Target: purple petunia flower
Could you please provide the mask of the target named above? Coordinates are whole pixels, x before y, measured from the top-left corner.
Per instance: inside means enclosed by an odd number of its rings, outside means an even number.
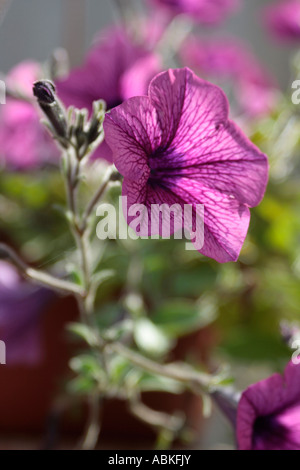
[[[284,376],[279,374],[275,374],[268,378],[252,385],[244,391],[238,405],[237,422],[237,434],[238,446],[240,450],[300,450],[300,365],[296,365],[290,362],[285,369]]]
[[[264,19],[267,26],[271,33],[277,38],[284,41],[289,41],[294,42],[300,41],[300,0],[285,0],[277,3],[273,5],[268,6],[265,10]]]
[[[242,112],[243,112],[252,118],[261,117],[268,115],[273,112],[278,104],[279,93],[280,93],[278,86],[268,72],[258,62],[255,67],[254,63],[252,69],[249,69],[249,73],[239,80],[237,81],[236,98]]]
[[[16,99],[8,97],[6,104],[0,107],[0,161],[9,168],[26,170],[39,166],[46,162],[54,162],[58,161],[59,155],[59,151],[45,128],[40,123],[41,115],[35,104],[20,99]],[[41,74],[41,69],[38,63],[31,61],[26,61],[21,63],[12,70],[6,78],[6,83],[9,88],[17,92],[21,92],[25,96],[30,99],[32,95],[32,85],[34,81],[38,79]]]
[[[236,10],[239,5],[239,0],[149,0],[149,2],[157,6],[167,9],[174,14],[186,14],[193,18],[196,21],[207,25],[220,23],[230,14]]]
[[[187,40],[183,43],[180,53],[181,59],[192,67],[198,69],[203,73],[207,75],[217,75],[223,78],[233,77],[237,78],[245,74],[245,68],[249,66],[247,65],[251,54],[251,62],[253,62],[253,57],[245,44],[235,38],[228,37],[206,38],[202,38],[190,35]]]
[[[159,57],[145,49],[142,45],[136,43],[123,28],[115,28],[109,30],[99,38],[89,52],[83,66],[73,70],[67,78],[56,82],[58,94],[65,106],[74,106],[78,108],[87,108],[91,113],[93,101],[103,99],[107,104],[108,109],[115,107],[129,97],[146,93],[150,81],[161,69]],[[105,142],[95,151],[94,158],[103,158],[111,161],[111,151]]]
[[[206,77],[210,79],[221,80],[226,80],[232,87],[235,100],[241,111],[253,117],[269,114],[275,107],[277,102],[278,88],[270,74],[259,61],[248,46],[244,43],[236,38],[228,37],[224,37],[208,39],[202,39],[191,36],[184,43],[181,48],[180,55],[182,62]]]
[[[6,348],[7,364],[37,364],[42,358],[42,350],[40,328],[40,319],[43,312],[49,303],[53,298],[53,293],[46,289],[34,286],[26,282],[21,280],[17,272],[14,267],[4,261],[0,261],[0,339],[5,342]]]
[[[228,101],[221,89],[195,76],[191,70],[186,68],[163,72],[153,79],[150,85],[148,96],[134,97],[112,110],[105,118],[104,127],[107,142],[113,151],[114,163],[124,177],[123,194],[127,199],[129,210],[135,204],[142,204],[150,210],[151,204],[178,204],[182,207],[186,204],[193,208],[193,223],[198,214],[197,204],[204,204],[204,244],[200,252],[221,262],[236,260],[238,256],[247,233],[250,217],[249,207],[253,207],[261,201],[266,187],[268,171],[267,158],[247,139],[236,125],[228,119]],[[130,213],[125,212],[125,215],[130,222]]]

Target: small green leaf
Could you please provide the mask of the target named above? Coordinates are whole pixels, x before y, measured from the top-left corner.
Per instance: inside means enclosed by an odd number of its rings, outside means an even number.
[[[212,322],[216,317],[216,306],[214,301],[210,296],[205,296],[197,302],[193,302],[188,300],[182,299],[173,300],[165,302],[154,314],[151,318],[154,324],[158,326],[170,337],[176,337],[184,335],[198,328],[202,328]]]
[[[89,394],[94,390],[97,385],[96,381],[91,378],[83,376],[79,376],[69,382],[67,387],[70,393],[75,394],[81,395],[85,395]]]
[[[71,369],[79,374],[81,374],[92,377],[103,377],[103,371],[97,358],[89,354],[84,354],[75,357],[70,360],[70,365]]]
[[[140,390],[145,392],[156,391],[166,392],[174,394],[181,394],[184,390],[184,386],[180,383],[168,378],[161,376],[152,375],[145,372],[142,374],[138,383]]]
[[[69,275],[71,279],[71,281],[78,285],[83,286],[83,281],[82,274],[79,268],[73,264],[69,263],[66,268]]]
[[[85,341],[88,345],[93,346],[97,344],[97,338],[96,334],[93,330],[93,329],[87,326],[80,323],[69,323],[67,327],[68,330]]]
[[[157,357],[161,356],[168,352],[172,348],[172,343],[165,333],[157,326],[153,322],[146,318],[140,318],[135,322],[134,329],[134,338],[137,345],[139,349],[152,356]]]
[[[133,368],[131,364],[125,359],[119,356],[113,356],[110,361],[109,363],[110,379],[114,384],[122,385],[127,375]]]
[[[104,330],[102,330],[101,335],[105,340],[112,341],[116,341],[121,339],[123,335],[130,334],[133,330],[133,323],[131,319],[126,319],[126,320],[119,322],[112,327]]]
[[[111,269],[107,269],[96,273],[96,274],[93,275],[93,284],[97,285],[98,286],[115,275],[115,271]]]

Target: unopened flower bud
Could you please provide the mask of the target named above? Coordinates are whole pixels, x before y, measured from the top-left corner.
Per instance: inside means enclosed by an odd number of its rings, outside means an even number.
[[[49,80],[45,80],[41,81],[38,81],[34,83],[33,88],[33,93],[37,98],[39,103],[47,104],[51,104],[55,102],[56,97],[55,96],[55,92],[56,90],[54,84]]]
[[[34,83],[33,88],[33,93],[36,97],[39,105],[47,117],[52,126],[56,136],[63,139],[67,139],[67,135],[68,127],[65,115],[65,111],[62,105],[58,99],[56,95],[56,91],[55,86],[50,80],[42,80]]]

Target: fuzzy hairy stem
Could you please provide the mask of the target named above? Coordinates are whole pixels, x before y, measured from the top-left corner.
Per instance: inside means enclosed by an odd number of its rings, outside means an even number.
[[[132,414],[142,421],[155,428],[162,429],[167,429],[175,434],[179,432],[182,428],[184,424],[184,420],[180,417],[174,415],[170,415],[164,412],[154,410],[149,407],[143,403],[139,400],[134,399],[130,401],[130,410]]]
[[[120,179],[120,175],[117,171],[113,164],[107,170],[105,174],[101,185],[98,190],[92,198],[82,216],[81,224],[80,229],[82,232],[86,230],[91,216],[97,204],[103,196],[109,185],[112,181],[116,181]]]
[[[81,217],[77,205],[77,187],[81,176],[80,172],[81,168],[78,153],[75,148],[75,156],[68,148],[66,157],[67,168],[65,182],[66,186],[68,217],[71,231],[73,235],[80,263],[83,286],[86,296],[77,295],[76,297],[81,316],[81,320],[85,325],[93,327],[93,322],[94,304],[96,291],[93,289],[92,276],[92,272],[90,264],[90,244],[89,219],[93,212],[97,203],[103,195],[115,171],[113,166],[109,168],[99,189]],[[101,429],[99,422],[100,404],[101,398],[100,394],[95,393],[89,397],[89,415],[84,435],[79,448],[86,449],[94,449],[97,443]],[[99,351],[96,349],[100,361],[104,363],[103,354],[99,354]]]
[[[117,343],[109,343],[107,346],[110,350],[128,359],[131,363],[147,372],[169,378],[181,383],[195,392],[202,393],[202,392],[209,393],[210,389],[214,384],[214,378],[207,374],[188,369],[176,364],[162,364],[155,362],[150,359],[145,357],[134,351],[133,351],[124,345],[116,342]]]
[[[98,394],[94,394],[89,397],[89,414],[83,439],[79,446],[83,450],[92,450],[96,447],[100,433],[101,429],[100,415],[102,398]]]
[[[10,247],[4,243],[0,243],[0,254],[3,253],[17,268],[20,273],[25,277],[44,287],[47,287],[63,293],[72,294],[85,298],[86,294],[85,289],[71,282],[60,279],[53,276],[47,273],[33,268],[26,264],[24,260]]]

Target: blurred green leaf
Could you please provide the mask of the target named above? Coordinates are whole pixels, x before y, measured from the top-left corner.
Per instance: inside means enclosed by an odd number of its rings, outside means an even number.
[[[160,376],[151,375],[144,372],[141,376],[139,380],[138,385],[141,391],[147,392],[156,391],[166,392],[174,394],[179,394],[183,393],[184,389],[183,385],[173,380]]]
[[[160,328],[147,318],[138,318],[134,324],[134,338],[136,343],[140,350],[144,351],[145,353],[155,357],[159,357],[167,353],[172,347],[172,343],[166,334]]]
[[[92,328],[80,323],[69,323],[67,327],[68,330],[85,341],[85,342],[91,346],[93,346],[98,343],[97,342],[97,337],[95,333]]]
[[[110,360],[109,363],[109,367],[110,379],[113,384],[118,385],[120,386],[126,379],[126,377],[133,369],[132,365],[125,359],[123,357],[114,355]]]
[[[89,377],[83,376],[79,376],[69,382],[67,387],[70,393],[74,394],[83,395],[89,395],[95,388],[97,384],[96,381]]]
[[[208,296],[205,296],[197,302],[193,302],[187,299],[177,299],[166,301],[151,317],[151,319],[155,325],[159,326],[169,337],[176,337],[184,335],[194,330],[205,326],[215,320],[217,311],[216,305],[212,297]]]
[[[100,381],[105,379],[105,375],[99,359],[90,354],[83,354],[70,359],[70,366],[73,371],[81,375]]]
[[[279,359],[286,358],[287,361],[290,356],[290,352],[280,339],[279,334],[277,337],[271,336],[268,333],[254,329],[233,328],[232,330],[222,345],[221,351],[240,361],[275,361]]]

